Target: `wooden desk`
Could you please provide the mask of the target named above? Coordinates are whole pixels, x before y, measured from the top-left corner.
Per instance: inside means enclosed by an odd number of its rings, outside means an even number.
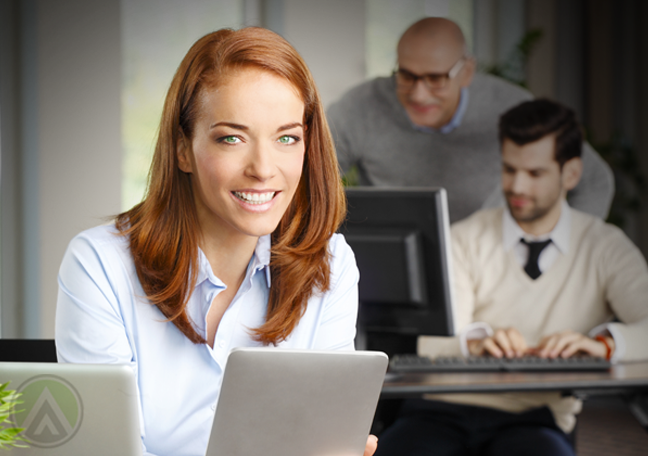
[[[631,393],[643,390],[648,391],[648,362],[616,364],[610,371],[602,372],[475,372],[458,373],[412,374],[387,374],[383,387],[381,398],[392,398],[419,397],[424,394],[455,393],[489,393],[527,391],[560,391],[576,395],[600,391],[612,393],[619,391]]]

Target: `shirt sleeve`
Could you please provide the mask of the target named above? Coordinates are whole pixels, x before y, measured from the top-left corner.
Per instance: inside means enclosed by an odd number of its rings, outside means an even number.
[[[582,153],[583,171],[581,179],[576,187],[568,193],[568,199],[570,206],[581,211],[597,216],[605,220],[607,217],[614,195],[614,179],[612,171],[608,165],[594,149],[586,141],[583,145]]]
[[[648,293],[648,269],[645,259],[638,249],[619,229],[610,227],[614,232],[604,242],[604,256],[600,261],[605,282],[606,299],[619,321],[608,323],[607,328],[611,335],[617,340],[622,341],[618,355],[615,352],[615,360],[624,361],[648,360],[648,304],[646,300]]]
[[[63,258],[58,277],[59,288],[56,313],[55,336],[59,362],[68,363],[128,363],[134,365],[134,355],[124,324],[115,288],[117,279],[108,273],[116,266],[109,263],[89,238],[81,234],[72,240]],[[156,456],[147,451],[142,442],[143,456]]]
[[[610,359],[613,364],[624,357],[626,349],[625,339],[619,329],[613,326],[609,323],[604,323],[592,329],[588,334],[589,338],[594,338],[599,335],[606,336],[610,336],[614,341],[615,349]]]
[[[493,336],[494,332],[489,324],[484,322],[473,322],[462,329],[459,334],[460,342],[460,346],[463,356],[467,358],[470,354],[467,343],[470,340],[482,339]]]
[[[81,234],[71,242],[64,256],[58,278],[59,288],[56,315],[56,342],[59,360],[63,362],[82,363],[129,363],[134,361],[130,343],[121,314],[120,304],[108,273],[114,265],[108,264],[92,242]]]
[[[318,326],[315,338],[315,348],[325,350],[354,350],[354,341],[356,334],[356,323],[358,311],[358,291],[359,273],[353,252],[341,234],[335,234],[330,242],[331,260],[332,267],[331,274],[330,288],[323,296],[324,304],[322,317]]]

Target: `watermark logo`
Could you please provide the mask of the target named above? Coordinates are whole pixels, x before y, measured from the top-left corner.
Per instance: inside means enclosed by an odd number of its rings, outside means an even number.
[[[22,435],[28,439],[33,446],[44,448],[50,448],[59,446],[70,440],[80,428],[83,416],[83,408],[81,399],[75,388],[67,381],[59,377],[51,375],[44,375],[30,378],[17,389],[22,394],[21,412],[15,414],[13,418],[16,425],[25,429]]]

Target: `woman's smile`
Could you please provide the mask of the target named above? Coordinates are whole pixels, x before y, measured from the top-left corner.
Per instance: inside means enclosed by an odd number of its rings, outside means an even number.
[[[240,192],[236,191],[232,193],[238,198],[245,203],[256,205],[259,205],[267,203],[272,200],[277,192]]]

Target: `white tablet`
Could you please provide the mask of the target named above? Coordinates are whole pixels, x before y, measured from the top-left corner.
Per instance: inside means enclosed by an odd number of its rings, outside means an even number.
[[[269,348],[243,348],[233,350],[229,355],[206,456],[258,455],[275,456],[362,456],[370,429],[387,368],[388,358],[383,352],[357,351],[353,352],[297,350]]]

